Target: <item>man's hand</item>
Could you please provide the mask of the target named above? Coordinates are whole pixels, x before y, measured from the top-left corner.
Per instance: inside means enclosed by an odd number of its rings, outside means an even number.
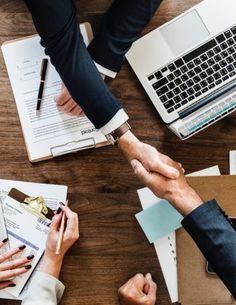
[[[152,279],[151,274],[148,274],[145,276],[141,274],[137,274],[121,287],[119,288],[118,293],[121,305],[155,305],[156,301],[156,284]]]
[[[176,180],[166,178],[161,175],[152,172],[148,172],[142,164],[137,160],[132,160],[131,163],[135,173],[143,183],[151,189],[156,196],[163,198],[167,200],[184,216],[188,214],[204,202],[199,196],[189,185],[184,175],[181,167],[177,163],[170,159],[166,161],[168,165],[176,168],[179,172],[179,178],[175,179]]]
[[[118,141],[118,144],[121,150],[124,154],[130,163],[134,159],[135,159],[141,162],[147,172],[155,172],[167,177],[171,179],[175,179],[179,177],[179,172],[176,168],[178,163],[173,162],[173,164],[170,163],[170,159],[168,156],[164,155],[159,152],[153,147],[140,141],[135,137],[131,131],[127,131]]]
[[[61,92],[60,95],[55,98],[55,103],[56,101],[57,106],[60,111],[72,116],[83,116],[85,115],[82,109],[73,99],[64,84],[62,84]],[[102,79],[105,80],[105,75],[101,74]]]
[[[84,114],[81,108],[73,99],[64,84],[62,84],[62,87],[60,95],[55,98],[56,103],[59,110],[72,116],[83,116]]]

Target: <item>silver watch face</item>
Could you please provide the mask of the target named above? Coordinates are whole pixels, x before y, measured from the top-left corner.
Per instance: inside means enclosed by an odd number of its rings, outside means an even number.
[[[110,134],[108,134],[105,136],[108,141],[113,145],[117,142],[117,139],[113,139],[115,138]]]

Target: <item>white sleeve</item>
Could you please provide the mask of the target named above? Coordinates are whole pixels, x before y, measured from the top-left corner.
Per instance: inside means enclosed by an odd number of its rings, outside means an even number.
[[[99,72],[111,78],[115,78],[117,74],[117,72],[112,71],[102,66],[94,61],[94,63],[97,68]]]
[[[64,292],[65,287],[59,280],[52,276],[48,274],[38,271],[37,270],[29,287],[26,295],[22,302],[22,305],[57,305],[60,301]]]
[[[119,127],[123,124],[128,121],[129,118],[125,111],[122,109],[120,109],[112,118],[108,123],[101,128],[100,129],[101,132],[105,135],[109,134],[110,133]]]

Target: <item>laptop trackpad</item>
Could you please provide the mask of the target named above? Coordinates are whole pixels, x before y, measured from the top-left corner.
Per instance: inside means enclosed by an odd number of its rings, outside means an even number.
[[[210,35],[209,31],[196,10],[192,10],[192,11],[174,21],[160,29],[161,34],[169,46],[174,55],[178,56],[187,50],[190,49],[202,41],[206,40]]]

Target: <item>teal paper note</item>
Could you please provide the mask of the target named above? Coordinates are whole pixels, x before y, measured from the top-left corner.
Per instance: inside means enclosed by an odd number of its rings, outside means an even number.
[[[150,243],[152,243],[171,233],[182,226],[181,222],[183,218],[181,214],[177,212],[177,210],[173,208],[169,202],[165,200],[161,200],[161,201],[135,215],[138,221]]]

